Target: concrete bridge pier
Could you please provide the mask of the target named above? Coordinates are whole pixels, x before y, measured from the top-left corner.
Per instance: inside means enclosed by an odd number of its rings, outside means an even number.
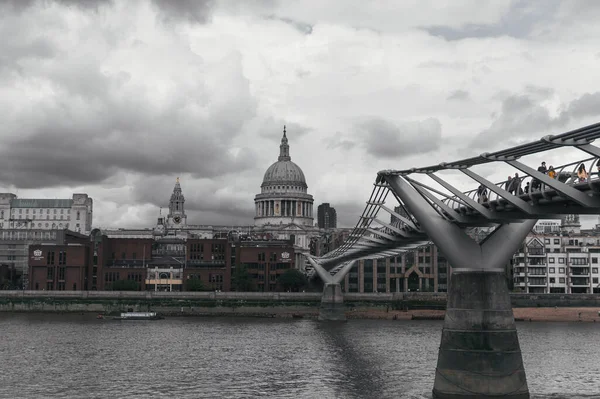
[[[324,283],[323,293],[318,320],[323,321],[346,321],[345,309],[342,290],[341,289],[341,282],[346,275],[354,266],[356,261],[352,261],[348,262],[333,276],[311,257],[307,257],[309,261],[312,265],[316,272]]]
[[[318,320],[323,321],[346,321],[345,309],[343,296],[340,283],[325,283]]]
[[[448,295],[447,307],[439,352],[432,397],[439,399],[475,399],[484,398],[529,399],[529,393],[504,269],[514,253],[535,224],[536,220],[529,220],[522,222],[501,224],[482,241],[478,242],[468,236],[462,228],[444,218],[402,176],[389,176],[386,180],[394,192],[419,222],[422,229],[438,247],[453,267]],[[497,193],[502,189],[493,186]],[[513,196],[503,191],[503,196]]]
[[[484,269],[478,270],[456,269],[451,276],[451,283],[438,358],[433,391],[433,397],[437,399],[478,398],[495,398],[526,399],[530,397],[508,290],[503,269]]]

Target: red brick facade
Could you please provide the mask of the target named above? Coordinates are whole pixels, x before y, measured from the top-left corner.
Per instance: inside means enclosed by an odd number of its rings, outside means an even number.
[[[96,258],[92,260],[92,265],[96,267],[96,289],[101,290],[111,290],[114,282],[122,280],[136,281],[139,290],[146,290],[145,284],[147,275],[146,265],[152,258],[152,245],[154,240],[147,238],[109,238],[102,236],[96,242],[95,250]]]
[[[189,239],[186,244],[186,264],[184,270],[184,282],[191,278],[199,278],[202,282],[205,289],[212,290],[231,291],[231,263],[232,247],[230,242],[226,239]]]
[[[89,243],[74,243],[63,245],[31,245],[29,249],[29,279],[30,289],[37,290],[81,290],[86,289],[87,280],[86,275],[89,269],[90,251]]]
[[[278,282],[279,276],[289,269],[295,268],[294,261],[294,249],[290,242],[282,242],[269,241],[265,242],[242,242],[236,249],[236,266],[245,265],[257,291],[280,291],[283,289]]]

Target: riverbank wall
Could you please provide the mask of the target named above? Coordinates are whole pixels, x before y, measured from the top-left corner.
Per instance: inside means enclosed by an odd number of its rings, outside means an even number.
[[[183,316],[187,315],[206,316],[239,315],[269,317],[314,317],[318,315],[321,298],[321,293],[310,292],[302,293],[275,292],[271,293],[239,292],[172,292],[88,291],[0,291],[0,312],[52,312],[63,313],[76,312],[111,313],[131,310],[136,311],[155,311],[167,315]],[[436,314],[443,314],[446,306],[446,293],[349,293],[344,295],[344,302],[348,311],[356,315],[404,312],[432,311]],[[510,294],[514,308],[600,308],[600,294]]]

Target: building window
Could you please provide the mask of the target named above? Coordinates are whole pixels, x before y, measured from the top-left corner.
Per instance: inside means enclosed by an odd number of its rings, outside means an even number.
[[[565,273],[565,269],[564,267],[560,267],[559,269],[559,273],[563,274]]]
[[[592,280],[593,284],[598,284],[598,280],[600,280],[596,277],[595,276]]]
[[[80,211],[77,211],[76,218],[76,220],[80,220]]]
[[[54,276],[54,268],[52,267],[48,267],[47,270],[47,280],[53,280]]]
[[[560,277],[559,279],[559,283],[563,284],[565,283],[565,279],[564,277]]]
[[[65,280],[65,267],[60,267],[59,270],[59,274],[58,279],[61,280]],[[64,291],[64,288],[63,289]]]
[[[596,257],[592,257],[592,262],[590,263],[595,264],[599,263],[598,262],[598,258]]]
[[[47,252],[47,264],[50,265],[54,265],[54,251],[51,251]]]
[[[137,259],[137,255],[136,252],[133,252],[132,255],[132,259],[135,259],[133,260]]]
[[[550,244],[550,240],[551,239],[547,238],[544,240],[545,244]]]
[[[126,259],[126,252],[122,252],[122,259]]]
[[[592,268],[592,273],[598,273],[598,268]]]
[[[549,263],[555,263],[555,258],[549,258],[548,261],[549,259]]]
[[[65,289],[65,283],[64,281],[62,282],[58,282],[57,287],[58,290],[60,291],[64,291]]]
[[[555,278],[554,277],[550,277],[552,278],[549,278],[549,282],[552,284],[556,283],[555,282]]]
[[[554,244],[556,245],[560,244],[560,239],[554,239]]]
[[[75,283],[73,283],[73,291],[76,291],[77,289],[77,284]]]
[[[550,267],[549,269],[549,273],[555,273],[555,269],[554,267]],[[552,261],[551,263],[553,263]]]
[[[559,262],[557,263],[562,264],[566,263],[565,262],[565,259],[563,258],[559,258]]]
[[[53,283],[51,282],[47,282],[47,284],[46,288],[48,291],[52,291],[53,289]]]

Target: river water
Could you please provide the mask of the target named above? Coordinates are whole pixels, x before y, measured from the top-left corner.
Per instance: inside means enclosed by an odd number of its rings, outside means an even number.
[[[304,319],[196,318],[172,318],[156,321],[118,321],[96,320],[92,315],[0,314],[0,398],[376,398],[430,398],[442,325],[442,321],[401,321],[353,320],[340,324],[326,324]],[[532,398],[600,398],[600,323],[539,323],[518,322],[517,326]]]

